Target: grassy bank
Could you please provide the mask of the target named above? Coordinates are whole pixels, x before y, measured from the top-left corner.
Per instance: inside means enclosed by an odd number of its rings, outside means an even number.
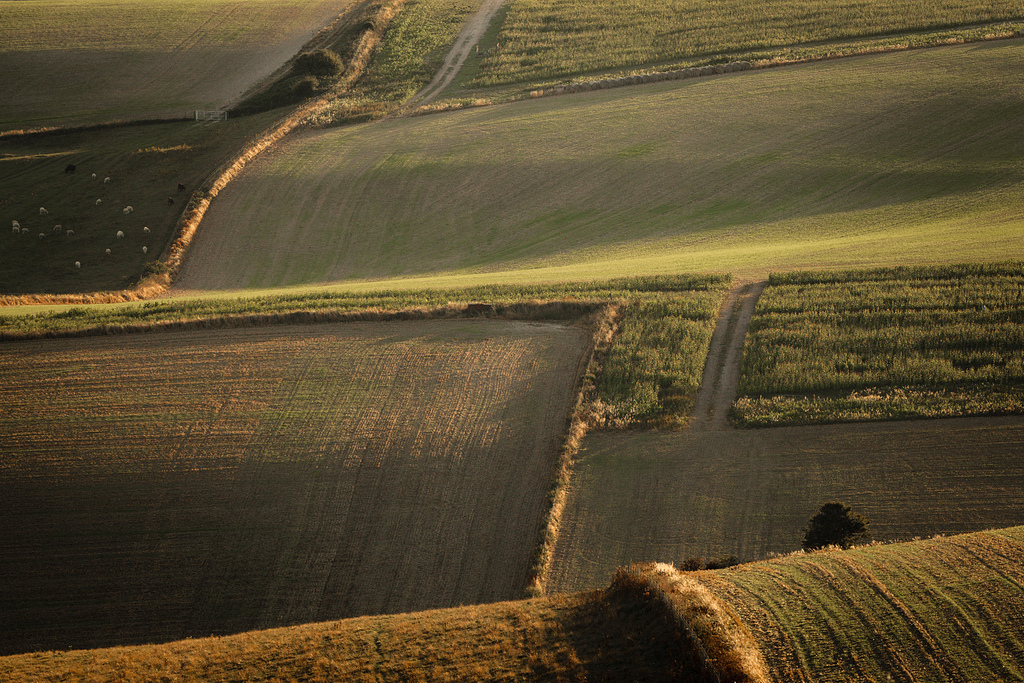
[[[1003,265],[902,268],[868,271],[774,274],[758,305],[746,343],[738,399],[732,411],[737,425],[761,426],[962,415],[1014,414],[1024,412],[1024,327],[1024,267],[1017,263]]]
[[[1019,609],[1024,568],[1018,560],[1024,550],[1024,527],[898,545],[871,547],[782,558],[747,566],[735,571],[716,572],[706,581],[716,595],[734,607],[748,628],[756,633],[774,680],[838,682],[857,680],[942,681],[1019,680],[1023,675],[1020,634],[1024,628],[1024,613]]]

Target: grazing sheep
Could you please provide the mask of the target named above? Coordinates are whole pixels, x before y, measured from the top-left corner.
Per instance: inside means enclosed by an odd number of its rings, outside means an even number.
[[[55,225],[53,229],[54,234],[55,233],[60,232],[62,226],[60,225]]]
[[[150,229],[147,227],[143,227],[143,232],[144,234],[148,234],[150,233]]]
[[[148,253],[148,247],[143,245],[142,250],[144,254]]]
[[[70,229],[69,228],[66,232],[66,236],[69,237],[73,236],[74,235],[74,231]]]
[[[119,239],[123,239],[124,237],[124,232],[119,230],[118,230],[116,234],[116,238]]]
[[[167,200],[168,205],[172,205],[174,204],[174,200],[173,197],[168,197]]]
[[[105,177],[103,181],[103,183],[107,184],[110,183],[110,177]]]
[[[21,227],[19,222],[16,220],[12,220],[12,227],[16,228],[20,228]]]
[[[79,261],[76,261],[75,263],[75,267],[76,269],[80,269],[81,267],[81,265]]]
[[[124,207],[123,212],[126,216],[134,211],[133,207],[129,205],[129,206]]]
[[[184,183],[179,182],[177,186],[178,193],[183,192],[184,192],[186,188],[184,184]]]
[[[39,211],[39,215],[42,216],[48,215],[48,212],[44,207],[40,207]]]
[[[102,199],[97,199],[95,203],[96,206],[98,206],[102,204]]]
[[[15,225],[12,229],[14,234],[20,234],[20,228],[16,226]]]
[[[107,248],[106,250],[105,248],[105,254],[108,256],[112,255],[111,254],[111,249]]]
[[[39,233],[39,238],[41,239],[45,239],[46,235],[43,233]]]
[[[67,174],[74,174],[76,171],[76,165],[74,164],[68,164],[65,168],[64,173]]]
[[[28,228],[21,228],[21,233],[24,234],[28,234],[29,230]]]
[[[92,172],[91,177],[93,180],[97,179],[97,174]]]

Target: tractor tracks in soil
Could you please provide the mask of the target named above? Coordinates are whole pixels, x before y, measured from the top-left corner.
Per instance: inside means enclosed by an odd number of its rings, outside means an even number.
[[[767,284],[766,280],[737,286],[728,293],[724,301],[711,341],[705,368],[695,402],[693,416],[688,429],[694,432],[728,430],[728,413],[736,394],[744,341],[758,299]]]

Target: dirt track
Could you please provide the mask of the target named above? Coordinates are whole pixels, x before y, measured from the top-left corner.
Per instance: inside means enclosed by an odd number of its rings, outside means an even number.
[[[458,74],[474,45],[476,45],[486,32],[497,12],[503,4],[505,0],[485,0],[478,11],[469,19],[458,36],[454,45],[447,56],[441,68],[428,85],[409,100],[403,108],[403,112],[428,103],[449,85]]]

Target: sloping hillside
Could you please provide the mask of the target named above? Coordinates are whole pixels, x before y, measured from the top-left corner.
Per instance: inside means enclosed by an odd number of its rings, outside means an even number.
[[[858,58],[596,92],[300,135],[280,145],[224,190],[208,212],[178,284],[182,290],[239,289],[363,279],[459,274],[460,282],[561,280],[643,273],[714,271],[761,277],[770,269],[1024,258],[1018,207],[1024,200],[1024,143],[1016,132],[1024,125],[1019,74],[1024,62],[1024,41],[1014,40]]]
[[[162,0],[158,1],[22,0],[0,5],[0,119],[0,130],[144,118],[186,116],[194,109],[218,109],[229,104],[292,57],[315,33],[357,0],[246,0]]]
[[[1024,526],[1009,529],[903,544],[804,554],[715,571],[684,573],[661,564],[618,571],[609,589],[571,595],[380,617],[368,617],[164,644],[88,651],[46,652],[0,658],[0,679],[21,681],[104,680],[313,681],[535,681],[709,681],[704,662],[711,661],[724,681],[974,681],[1019,680],[1024,676],[1024,565]]]

